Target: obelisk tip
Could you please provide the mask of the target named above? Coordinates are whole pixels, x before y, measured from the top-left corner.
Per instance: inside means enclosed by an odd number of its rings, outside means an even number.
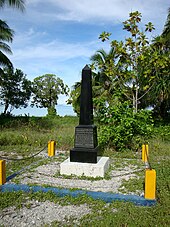
[[[86,66],[82,69],[85,70],[88,71],[86,70],[91,70],[89,66],[86,64]]]

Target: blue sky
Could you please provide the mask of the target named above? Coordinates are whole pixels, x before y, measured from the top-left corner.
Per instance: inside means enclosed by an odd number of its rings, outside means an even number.
[[[0,18],[6,21],[11,28],[15,30],[14,42],[10,45],[14,54],[9,56],[15,67],[21,69],[27,76],[31,80],[38,76],[48,73],[56,74],[59,77],[70,87],[77,81],[80,81],[82,68],[86,65],[90,63],[90,57],[94,54],[96,50],[103,48],[108,49],[110,43],[102,43],[98,38],[100,33],[104,31],[108,31],[112,33],[112,39],[123,40],[127,36],[126,32],[122,30],[122,22],[128,18],[129,12],[137,10],[142,13],[144,23],[151,21],[155,26],[156,30],[152,35],[154,36],[161,33],[167,17],[168,8],[170,7],[169,0],[96,0],[48,0],[44,1],[40,0],[26,0],[26,11],[23,13],[9,8],[5,8],[0,11]],[[61,97],[58,102],[63,104],[67,97]]]

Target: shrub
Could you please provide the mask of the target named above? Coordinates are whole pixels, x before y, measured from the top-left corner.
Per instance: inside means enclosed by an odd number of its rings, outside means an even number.
[[[133,108],[131,108],[130,109],[128,101],[123,103],[119,103],[116,105],[106,107],[102,107],[98,113],[99,129],[99,144],[102,146],[106,146],[113,147],[117,150],[118,150],[133,149],[131,148],[137,149],[138,146],[141,141],[141,137],[145,140],[151,135],[153,124],[152,116],[150,111],[141,110],[136,113],[133,112]]]

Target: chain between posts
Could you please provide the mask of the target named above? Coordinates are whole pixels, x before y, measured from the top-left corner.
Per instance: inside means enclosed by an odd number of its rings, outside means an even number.
[[[46,147],[45,145],[43,148],[44,149],[42,149],[38,152],[34,154],[31,156],[23,158],[18,159],[16,158],[11,158],[0,156],[0,159],[11,161],[21,161],[25,160],[30,159],[38,155],[42,152],[43,152]]]
[[[40,154],[46,147],[45,145],[43,148],[44,149],[42,149],[38,152],[36,153],[31,156],[23,158],[17,159],[13,158],[9,158],[1,156],[0,155],[0,159],[12,161],[18,161],[27,160],[32,158]],[[111,175],[111,177],[118,177],[134,174],[140,172],[141,172],[145,169],[139,169],[141,170],[137,170],[130,172],[117,175]],[[27,166],[18,171],[19,172],[13,173],[17,175],[21,172],[30,167],[30,166],[31,165]],[[152,169],[151,166],[149,159],[149,157],[147,152],[145,152],[145,153],[147,157],[149,167],[150,171]],[[31,166],[33,164],[32,162]]]

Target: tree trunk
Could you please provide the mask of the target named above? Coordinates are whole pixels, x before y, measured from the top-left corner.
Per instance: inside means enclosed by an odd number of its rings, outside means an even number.
[[[9,105],[8,100],[6,100],[5,105],[4,112],[3,112],[4,114],[5,116],[9,107]]]
[[[133,82],[132,96],[133,100],[133,112],[135,115],[136,111],[136,92],[135,87]]]
[[[135,101],[135,113],[137,113],[138,109],[138,87],[136,85],[136,92],[135,96],[136,94]]]
[[[160,105],[160,115],[163,119],[167,117],[167,113],[166,102],[164,101],[162,101]]]

